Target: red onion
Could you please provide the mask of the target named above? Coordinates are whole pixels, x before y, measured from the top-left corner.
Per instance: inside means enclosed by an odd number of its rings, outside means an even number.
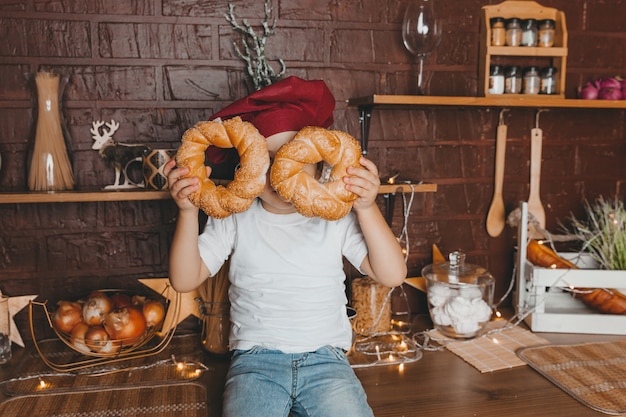
[[[620,80],[614,77],[609,77],[601,80],[600,88],[598,92],[598,98],[606,100],[618,100],[622,99],[622,95],[621,86]]]
[[[588,81],[583,87],[579,87],[578,92],[578,97],[582,99],[593,100],[597,99],[600,86],[600,83],[597,81]]]

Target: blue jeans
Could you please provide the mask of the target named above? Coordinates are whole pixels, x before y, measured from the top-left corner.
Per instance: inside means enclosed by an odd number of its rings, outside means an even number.
[[[326,346],[315,352],[292,354],[256,347],[246,351],[236,350],[233,354],[231,364],[227,375],[224,396],[223,417],[286,417],[291,413],[291,417],[373,417],[373,413],[367,402],[365,391],[352,369],[343,351],[338,348]]]

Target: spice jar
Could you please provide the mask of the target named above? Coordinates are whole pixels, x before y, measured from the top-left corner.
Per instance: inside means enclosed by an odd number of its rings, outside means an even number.
[[[520,46],[521,40],[522,31],[520,22],[520,18],[512,18],[507,21],[506,30],[506,38],[505,43],[509,46]]]
[[[495,17],[490,19],[491,33],[491,46],[504,46],[505,44],[506,31],[505,26],[505,22],[504,18],[500,17]]]
[[[556,94],[557,80],[556,76],[557,70],[555,67],[546,67],[541,70],[540,77],[541,75],[540,92],[542,94]]]
[[[539,94],[540,88],[540,81],[541,81],[539,73],[537,67],[532,66],[525,68],[523,78],[523,94]]]
[[[500,65],[490,65],[489,89],[488,90],[489,94],[500,94],[504,93],[504,73]]]
[[[537,24],[535,19],[526,19],[521,22],[522,33],[521,40],[521,46],[528,46],[533,47],[537,45]]]
[[[504,92],[508,94],[520,94],[522,87],[522,74],[520,66],[510,66],[505,69],[505,87]]]
[[[545,19],[538,22],[538,46],[543,47],[551,47],[554,45],[555,29],[555,21],[552,19]]]

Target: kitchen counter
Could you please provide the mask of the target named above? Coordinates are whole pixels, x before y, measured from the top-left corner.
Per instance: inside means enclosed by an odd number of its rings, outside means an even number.
[[[481,373],[458,356],[446,350],[423,352],[423,357],[417,362],[405,364],[403,371],[396,366],[379,366],[357,369],[356,373],[363,383],[376,417],[444,416],[448,417],[463,416],[574,416],[604,416],[577,401],[527,366],[488,373]],[[215,417],[221,416],[220,399],[229,358],[210,355],[199,348],[200,356],[208,369],[199,380],[207,389],[208,416]],[[624,336],[609,336],[541,333],[541,336],[556,344],[563,344],[623,340]],[[0,380],[6,380],[15,376],[16,366],[33,353],[29,350],[14,346],[14,358],[7,364],[0,366]],[[9,398],[3,395],[3,400]]]

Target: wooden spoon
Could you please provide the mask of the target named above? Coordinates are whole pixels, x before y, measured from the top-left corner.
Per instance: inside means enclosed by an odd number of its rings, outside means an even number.
[[[507,125],[501,122],[498,126],[497,130],[495,164],[495,170],[494,191],[491,204],[487,215],[486,224],[487,233],[492,237],[496,237],[501,234],[505,226],[505,209],[502,194],[504,173],[507,133]]]
[[[542,130],[536,127],[531,130],[530,163],[530,192],[528,200],[528,210],[535,218],[542,229],[545,229],[546,216],[545,211],[540,198],[540,181],[541,169],[542,147]]]

